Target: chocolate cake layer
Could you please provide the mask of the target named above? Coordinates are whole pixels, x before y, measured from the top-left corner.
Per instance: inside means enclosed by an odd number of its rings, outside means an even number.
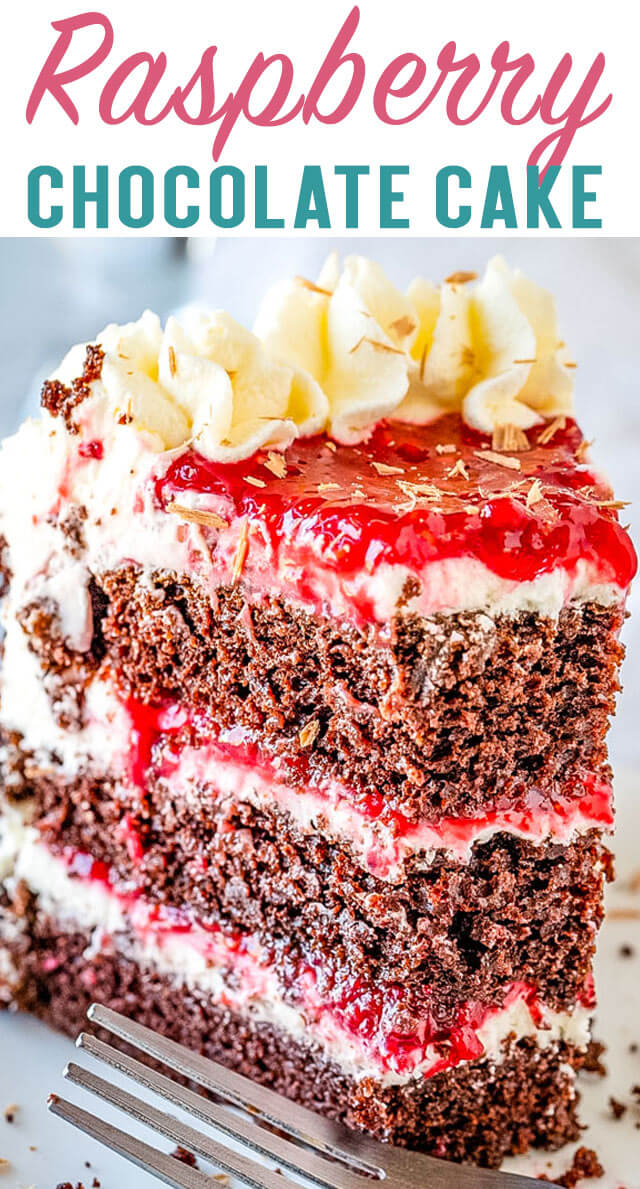
[[[358,791],[375,790],[407,817],[433,820],[442,814],[471,814],[503,798],[519,798],[530,779],[543,788],[577,767],[599,770],[606,764],[605,736],[618,685],[617,670],[623,652],[617,637],[623,615],[622,609],[585,605],[565,608],[557,621],[529,614],[491,619],[481,612],[429,618],[395,617],[387,644],[370,632],[316,617],[274,598],[246,603],[240,587],[219,589],[213,601],[188,579],[169,574],[142,577],[134,568],[124,568],[95,578],[108,601],[98,629],[106,645],[108,660],[133,696],[147,703],[176,698],[208,711],[221,729],[243,725],[277,754],[291,782],[300,782],[301,761],[310,776],[334,776]]]
[[[417,856],[406,861],[404,879],[394,884],[375,878],[345,847],[318,834],[302,834],[287,816],[229,800],[218,801],[206,786],[187,799],[173,795],[170,781],[151,781],[144,799],[125,799],[110,781],[83,776],[70,780],[33,769],[29,786],[35,796],[33,820],[48,847],[57,853],[82,852],[106,864],[123,887],[135,887],[153,901],[191,910],[199,920],[254,933],[285,962],[287,954],[312,954],[366,980],[430,985],[441,1002],[471,998],[490,1003],[504,984],[519,980],[535,984],[550,1006],[561,1009],[573,1003],[584,987],[602,914],[602,889],[610,870],[610,856],[595,829],[567,845],[539,844],[502,834],[474,847],[469,863],[460,862],[441,849],[427,866]]]
[[[502,1063],[472,1062],[407,1086],[384,1087],[370,1079],[355,1081],[325,1060],[317,1050],[300,1046],[270,1026],[254,1022],[211,1004],[204,995],[181,986],[112,952],[91,952],[87,933],[62,933],[54,922],[34,912],[27,898],[24,902],[23,934],[10,945],[18,976],[17,1006],[33,1012],[72,1037],[84,1028],[89,1003],[99,1001],[172,1038],[324,1114],[388,1140],[453,1159],[497,1166],[506,1155],[525,1151],[531,1144],[555,1147],[578,1136],[575,1092],[569,1067],[579,1068],[583,1057],[566,1043],[541,1049],[530,1039],[510,1043]]]

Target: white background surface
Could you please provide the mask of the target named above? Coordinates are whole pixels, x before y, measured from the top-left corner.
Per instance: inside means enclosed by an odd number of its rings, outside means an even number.
[[[289,240],[223,240],[201,243],[188,256],[164,241],[50,241],[0,239],[0,432],[13,430],[27,406],[36,407],[34,376],[57,363],[71,342],[91,338],[105,322],[136,317],[147,304],[163,314],[191,299],[204,299],[250,322],[266,284],[291,272],[314,276],[329,246],[354,250],[347,241]],[[578,413],[588,438],[596,438],[597,461],[613,477],[618,497],[638,501],[640,494],[640,404],[638,397],[640,338],[640,242],[632,240],[400,241],[381,238],[356,245],[382,262],[398,284],[404,285],[419,271],[438,279],[459,268],[482,268],[490,252],[498,250],[557,294],[561,329],[579,364],[576,376]],[[54,1189],[59,1180],[83,1181],[87,1188],[96,1174],[105,1189],[156,1184],[47,1115],[44,1103],[48,1091],[62,1089],[60,1071],[72,1052],[70,1044],[31,1021],[0,1015],[0,1109],[16,1101],[21,1107],[13,1127],[0,1120],[0,1155],[11,1159],[15,1168],[0,1179],[2,1189]],[[597,1148],[608,1172],[607,1189],[640,1189],[640,1110],[630,1107],[623,1121],[607,1124],[608,1094],[630,1103],[630,1086],[640,1082],[640,1055],[627,1052],[631,1040],[640,1041],[640,929],[638,920],[609,921],[600,942],[598,1035],[607,1040],[610,1079],[584,1084],[585,1110],[594,1126],[582,1141]],[[611,738],[616,769],[640,770],[640,606],[625,631],[630,658],[625,667],[625,692]],[[628,775],[620,784],[619,844],[621,881],[614,902],[640,911],[640,897],[631,898],[624,885],[629,872],[639,867],[640,814],[636,780]],[[635,932],[635,958],[622,959],[618,950]],[[553,1168],[565,1169],[570,1157],[563,1151]],[[633,521],[637,514],[632,506],[622,516]],[[549,1171],[542,1155],[535,1171]],[[636,588],[630,608],[640,602]]]

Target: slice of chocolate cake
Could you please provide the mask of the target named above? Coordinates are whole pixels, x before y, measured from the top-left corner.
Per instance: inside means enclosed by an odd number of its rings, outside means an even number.
[[[5,633],[2,675],[3,789],[0,860],[0,997],[75,1034],[91,1000],[105,1003],[315,1108],[388,1140],[491,1165],[531,1144],[557,1145],[578,1134],[574,1077],[585,1055],[594,1000],[591,966],[610,859],[603,838],[613,822],[605,737],[618,686],[619,632],[636,559],[608,486],[593,469],[571,410],[572,361],[558,342],[551,298],[496,260],[481,281],[460,273],[438,288],[417,281],[405,298],[369,262],[350,258],[340,274],[331,261],[317,284],[298,279],[269,294],[253,336],[220,312],[161,324],[149,313],[134,325],[108,328],[93,346],[74,349],[43,390],[43,412],[3,446],[0,484]]]

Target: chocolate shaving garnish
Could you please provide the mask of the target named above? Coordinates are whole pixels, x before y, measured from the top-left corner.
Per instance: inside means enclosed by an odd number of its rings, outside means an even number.
[[[298,736],[300,744],[304,748],[312,746],[320,730],[320,724],[318,720],[312,720],[311,722],[306,724],[300,731]]]
[[[335,453],[337,449],[336,443],[329,439],[327,439],[325,443],[326,448],[330,450]]]
[[[444,493],[435,485],[424,482],[414,482],[407,480],[396,480],[397,485],[403,493],[415,501],[418,497],[422,497],[432,500],[440,500]]]
[[[473,281],[477,279],[478,275],[475,271],[466,271],[460,270],[451,274],[445,279],[445,283],[453,285],[460,284],[465,284]]]
[[[341,490],[340,484],[333,482],[324,482],[317,484],[317,492],[323,492],[331,490]]]
[[[287,468],[284,456],[280,452],[270,451],[263,465],[274,474],[277,478],[285,478],[287,473]]]
[[[331,291],[321,287],[303,276],[298,275],[294,277],[294,282],[304,288],[312,292],[328,297],[333,296]]]
[[[379,475],[395,475],[404,473],[404,468],[383,463],[375,460],[371,460],[371,464]]]
[[[496,427],[493,432],[492,439],[492,450],[500,452],[521,452],[530,449],[530,444],[526,434],[521,428],[511,424],[505,424]]]
[[[563,416],[559,416],[549,423],[544,428],[537,438],[537,444],[541,445],[545,445],[549,443],[558,431],[563,430],[566,426],[566,418]]]
[[[74,380],[69,387],[58,380],[47,380],[42,387],[41,406],[49,411],[53,417],[62,416],[69,434],[78,434],[79,428],[72,416],[77,406],[91,395],[91,384],[100,377],[104,358],[104,350],[97,344],[87,346],[85,360],[82,374]]]
[[[404,351],[389,344],[372,338],[368,336],[362,336],[355,345],[351,348],[349,353],[353,354],[360,348],[362,344],[367,343],[375,349],[388,353],[400,355],[405,355]]]
[[[407,315],[402,315],[390,324],[390,329],[399,337],[407,337],[415,330],[417,325],[414,319]]]
[[[583,439],[578,446],[575,452],[576,458],[579,462],[583,461],[588,451],[593,444],[593,440],[590,441]]]
[[[228,527],[228,522],[221,516],[215,512],[186,507],[174,501],[167,506],[166,511],[179,515],[186,520],[202,526],[211,527],[219,529],[223,529]]]
[[[260,488],[264,488],[266,485],[265,481],[258,478],[250,475],[244,476],[244,481],[249,484],[256,487]]]
[[[469,481],[469,475],[463,459],[459,458],[451,469],[447,473],[446,477],[450,479],[458,475],[464,479]]]
[[[527,508],[530,508],[539,502],[544,499],[542,486],[539,479],[535,479],[532,483],[527,493],[526,502]]]
[[[474,455],[477,457],[512,470],[521,470],[521,465],[520,460],[511,456],[501,454],[488,450],[474,451]]]
[[[435,445],[436,454],[441,455],[455,453],[457,449],[456,445],[452,443],[447,443],[443,444],[439,443]]]
[[[242,522],[239,538],[232,569],[232,585],[236,586],[242,574],[248,553],[249,543],[249,526],[246,516]]]

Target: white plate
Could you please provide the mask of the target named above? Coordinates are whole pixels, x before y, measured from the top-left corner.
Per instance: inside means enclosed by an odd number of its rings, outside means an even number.
[[[605,1060],[609,1073],[605,1079],[590,1075],[579,1078],[582,1095],[581,1118],[588,1126],[579,1143],[595,1148],[605,1169],[605,1178],[584,1183],[597,1189],[640,1189],[640,1106],[630,1091],[640,1080],[640,891],[631,891],[629,877],[640,869],[640,800],[637,794],[638,780],[626,773],[617,779],[617,880],[607,895],[608,913],[635,913],[635,917],[608,916],[600,935],[596,975],[599,1002],[594,1034],[608,1045]],[[0,1177],[0,1189],[52,1189],[61,1181],[81,1182],[88,1189],[96,1176],[104,1189],[150,1189],[160,1183],[48,1114],[46,1096],[52,1090],[81,1102],[90,1109],[103,1109],[96,1101],[66,1085],[60,1074],[66,1062],[74,1057],[73,1044],[31,1019],[0,1012],[0,1111],[14,1102],[18,1107],[13,1125],[0,1118],[0,1156],[10,1160],[12,1168]],[[507,1162],[507,1168],[532,1174],[561,1174],[570,1164],[575,1144],[550,1157],[546,1152]],[[610,1095],[628,1106],[624,1117],[614,1122],[608,1103]],[[122,1122],[115,1111],[104,1110],[104,1116]],[[633,956],[623,956],[622,946],[632,946]],[[639,1047],[634,1054],[629,1047],[636,1042]]]

